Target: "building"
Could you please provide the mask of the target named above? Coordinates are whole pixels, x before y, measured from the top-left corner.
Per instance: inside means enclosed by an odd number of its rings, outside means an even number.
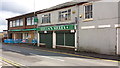
[[[120,40],[119,17],[120,12],[119,14],[120,7],[119,9],[120,4],[119,0],[89,0],[77,1],[78,0],[70,2],[69,2],[52,7],[47,9],[41,10],[37,12],[37,16],[39,20],[38,25],[38,46],[41,45],[46,45],[47,47],[54,48],[65,47],[69,48],[73,48],[78,51],[94,52],[96,53],[107,54],[111,55],[120,54],[120,43],[119,38]]]
[[[3,32],[2,41],[3,43],[4,41],[4,40],[8,38],[8,30],[3,30],[2,34]]]
[[[52,48],[67,47],[74,49],[76,49],[74,48],[78,45],[76,44],[77,42],[77,34],[76,30],[77,32],[76,27],[77,23],[75,19],[75,18],[77,19],[78,12],[76,6],[74,6],[80,3],[72,2],[68,2],[63,4],[62,4],[52,7],[48,9],[42,10],[37,12],[38,22],[38,39],[40,42],[39,41],[40,45],[39,43],[38,46],[41,45],[46,45],[46,47]],[[62,16],[66,15],[65,16],[65,17]]]
[[[11,39],[28,39],[29,42],[28,43],[32,41],[32,40],[36,38],[36,34],[35,36],[36,32],[37,22],[34,22],[34,18],[35,16],[33,11],[32,13],[30,13],[18,16],[10,18],[7,19],[8,23],[8,38]]]
[[[0,32],[0,42],[2,42],[3,34],[3,32]]]
[[[7,19],[8,21],[9,38],[20,39],[30,39],[37,38],[38,44],[36,45],[41,46],[43,45],[49,48],[70,48],[76,51],[80,51],[93,52],[103,54],[116,55],[120,55],[120,22],[119,24],[120,18],[120,12],[119,14],[120,8],[120,0],[79,0],[73,0],[75,1],[68,2],[54,6],[50,8],[38,11],[35,12],[37,16],[38,20],[38,24],[32,25],[30,25],[30,19],[32,24],[33,18],[33,13],[31,13],[24,15],[19,16]],[[19,19],[20,21],[21,17],[23,19],[22,28],[20,25],[19,28],[17,23],[15,26],[15,21],[18,22],[17,20]],[[36,34],[36,37],[33,36],[35,36],[34,33]]]

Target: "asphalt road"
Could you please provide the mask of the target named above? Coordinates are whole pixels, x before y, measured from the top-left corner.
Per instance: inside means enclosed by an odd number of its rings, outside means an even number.
[[[0,53],[1,51],[0,57],[4,57],[4,58],[15,62],[21,65],[22,66],[118,66],[118,62],[106,61],[107,60],[96,59],[92,59],[82,58],[66,54],[55,53],[42,50],[42,49],[37,50],[23,47],[18,46],[14,46],[4,45],[2,46],[1,42],[0,45]]]

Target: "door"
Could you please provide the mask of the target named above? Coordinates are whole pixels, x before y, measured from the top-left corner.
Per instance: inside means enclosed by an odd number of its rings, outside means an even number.
[[[75,46],[75,33],[71,33],[70,31],[56,31],[56,43],[57,45],[68,46]]]
[[[46,33],[40,33],[40,43],[45,44],[47,48],[52,48],[53,43],[52,42],[53,38],[52,40],[52,33],[50,32]]]

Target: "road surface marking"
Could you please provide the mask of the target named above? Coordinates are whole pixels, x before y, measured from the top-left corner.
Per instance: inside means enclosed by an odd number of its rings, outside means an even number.
[[[82,57],[91,59],[95,59],[107,61],[114,62],[120,62],[120,61],[114,60],[104,59],[92,57],[79,55],[67,53],[54,51],[46,50],[41,49],[41,51],[44,51],[49,52],[61,54],[73,56]],[[20,46],[23,48],[34,50],[40,51],[39,49],[35,49],[24,47]]]
[[[64,61],[65,61],[65,60],[52,58],[53,57],[43,56],[38,55],[31,53],[28,54],[34,55],[40,57],[51,59],[55,60]]]
[[[13,61],[11,60],[6,59],[2,57],[0,57],[1,60],[10,64],[14,66],[25,66],[21,64]]]
[[[8,49],[8,50],[16,52],[22,52],[20,51],[14,50],[12,49]]]
[[[10,64],[5,62],[5,61],[0,60],[0,65],[2,66],[6,65],[4,66],[13,66],[11,65]]]

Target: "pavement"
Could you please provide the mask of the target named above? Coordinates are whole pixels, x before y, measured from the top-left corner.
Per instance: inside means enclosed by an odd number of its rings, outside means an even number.
[[[96,66],[99,66],[97,67],[102,66],[109,66],[111,67],[106,67],[104,68],[109,68],[114,67],[114,68],[119,66],[118,60],[118,56],[106,55],[98,54],[94,53],[78,52],[64,50],[54,49],[43,48],[35,46],[15,44],[14,45],[12,44],[2,44],[2,46],[0,52],[2,52],[2,55],[0,55],[1,56],[5,58],[6,59],[14,61],[14,63],[16,63],[20,65],[21,66],[68,66],[68,67],[69,68],[69,66],[76,66],[74,68],[78,66],[94,66],[96,68],[95,65]]]

